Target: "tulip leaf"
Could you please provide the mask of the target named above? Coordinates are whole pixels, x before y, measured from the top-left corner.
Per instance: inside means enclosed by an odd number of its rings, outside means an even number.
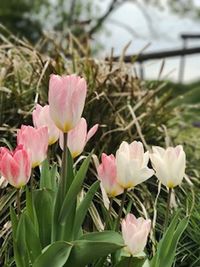
[[[18,224],[18,221],[15,211],[11,205],[10,210],[10,214],[12,226],[13,245],[14,253],[15,262],[17,267],[24,267],[24,263],[18,248],[17,245],[16,240],[16,236]]]
[[[42,162],[41,167],[40,182],[40,186],[41,190],[43,188],[49,188],[50,186],[50,178],[49,180],[50,175],[49,164],[48,159],[46,159]]]
[[[129,257],[123,257],[119,263],[114,266],[117,267],[123,267],[127,266],[130,267],[143,267],[143,266],[145,262],[146,258]]]
[[[161,266],[170,267],[174,264],[173,263],[175,257],[176,249],[178,242],[182,234],[187,226],[189,219],[187,218],[182,219],[179,223],[179,218],[180,212],[181,211],[177,212],[170,224],[163,237],[160,241],[158,245],[158,248],[156,253],[152,259],[150,263],[150,267],[159,267]]]
[[[62,178],[60,177],[58,189],[54,206],[53,218],[52,235],[52,240],[55,241],[61,239],[59,238],[66,235],[67,234],[62,232],[66,230],[65,223],[64,223],[61,225],[58,220],[61,208],[63,204],[64,198],[66,195],[69,186],[74,179],[73,168],[73,159],[72,159],[70,151],[68,150],[66,162],[65,164],[67,164],[67,173]],[[71,203],[73,207],[74,204],[75,203]]]
[[[18,219],[16,214],[15,211],[11,205],[10,210],[10,215],[12,226],[12,230],[13,238],[17,239],[16,238],[16,235],[18,223]]]
[[[44,249],[42,254],[36,259],[33,265],[33,267],[62,267],[66,262],[70,254],[72,248],[72,244],[62,241],[58,241],[50,245]]]
[[[37,257],[41,254],[42,250],[39,237],[38,236],[35,230],[34,225],[32,222],[31,218],[25,213],[25,229],[26,243],[28,251],[29,256],[32,263],[34,262]]]
[[[70,214],[73,207],[73,203],[74,203],[77,197],[77,195],[80,191],[86,174],[88,169],[91,157],[91,155],[85,159],[75,177],[67,193],[62,206],[59,216],[59,221],[62,225],[66,220],[67,218]]]
[[[39,235],[42,248],[46,247],[51,242],[52,222],[53,210],[53,206],[55,193],[51,190],[44,188],[34,191],[34,204],[38,222],[39,228]]]
[[[40,189],[45,188],[52,189],[50,190],[56,191],[56,181],[57,167],[55,163],[51,168],[47,159],[42,162],[41,170],[40,181]]]
[[[19,265],[19,267],[23,266],[24,267],[29,266],[29,259],[26,242],[25,230],[25,212],[23,212],[20,216],[20,217],[16,233],[16,248],[17,252],[19,255],[21,259],[20,260],[22,264],[23,265]]]
[[[96,181],[90,188],[84,198],[81,202],[77,209],[76,214],[74,229],[74,233],[77,235],[78,234],[81,227],[81,225],[82,225],[88,210],[94,196],[96,192],[99,187],[99,181]]]
[[[29,217],[33,223],[36,231],[38,234],[39,225],[38,227],[38,222],[35,209],[33,201],[33,196],[32,192],[29,191],[28,186],[26,188],[26,211]]]
[[[51,185],[50,189],[56,192],[57,190],[57,182],[56,180],[57,176],[56,178],[57,174],[57,165],[55,164],[51,167],[50,176]]]
[[[123,247],[124,245],[120,234],[112,231],[106,231],[104,232],[95,233],[87,234],[82,236],[82,239],[74,241],[73,242],[74,245],[72,249],[71,253],[67,262],[64,267],[69,267],[73,266],[80,267],[84,267],[88,264],[99,259],[100,258],[108,255]]]

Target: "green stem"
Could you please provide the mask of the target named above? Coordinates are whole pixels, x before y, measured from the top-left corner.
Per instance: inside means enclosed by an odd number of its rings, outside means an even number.
[[[129,257],[128,266],[127,267],[131,266],[129,267],[131,267],[132,255]]]
[[[127,189],[125,189],[123,195],[122,194],[121,206],[120,207],[118,216],[115,230],[118,231],[119,231],[120,221],[121,219],[124,206],[127,193]]]
[[[164,225],[164,231],[165,231],[168,225],[169,216],[170,206],[170,202],[171,198],[172,188],[169,188],[168,196],[167,201],[166,211]]]
[[[61,183],[63,183],[62,186],[62,193],[63,191],[62,197],[64,197],[64,193],[66,189],[66,181],[65,177],[67,173],[67,161],[66,163],[67,159],[67,133],[64,133],[63,136],[64,140],[63,151],[62,158],[61,173]]]
[[[20,189],[17,189],[16,198],[16,199],[17,213],[19,217],[21,210],[21,208],[20,205],[21,207],[20,202]]]

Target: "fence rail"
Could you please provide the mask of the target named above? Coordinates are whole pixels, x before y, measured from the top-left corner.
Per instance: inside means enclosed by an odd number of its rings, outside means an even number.
[[[155,52],[143,53],[136,55],[128,55],[123,58],[126,63],[136,62],[140,63],[140,75],[143,80],[144,76],[143,63],[145,61],[156,59],[163,59],[171,57],[180,57],[179,79],[179,82],[182,82],[183,80],[185,64],[185,56],[190,55],[196,54],[200,54],[200,47],[187,48],[187,43],[189,39],[200,39],[200,34],[188,33],[184,33],[180,35],[180,37],[183,41],[183,45],[182,49],[178,49],[170,50]],[[111,58],[113,59],[111,60],[117,60],[121,57],[117,56],[115,56]]]
[[[162,59],[170,57],[175,57],[179,56],[195,54],[200,53],[200,47],[196,47],[192,48],[187,48],[181,49],[171,50],[156,52],[152,52],[143,54],[133,55],[128,55],[124,57],[124,61],[128,63],[134,61],[141,62],[154,59]],[[118,56],[111,58],[114,60],[118,60],[119,58]]]

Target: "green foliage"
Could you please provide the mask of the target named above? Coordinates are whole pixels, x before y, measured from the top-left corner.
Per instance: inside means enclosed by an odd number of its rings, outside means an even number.
[[[158,245],[157,251],[153,258],[152,259],[150,265],[152,267],[158,267],[163,266],[170,267],[173,265],[175,258],[176,248],[179,240],[184,231],[187,226],[188,222],[189,219],[187,218],[182,219],[179,223],[178,221],[180,212],[177,212],[170,224],[170,225],[167,230],[164,234],[163,238],[161,239]]]

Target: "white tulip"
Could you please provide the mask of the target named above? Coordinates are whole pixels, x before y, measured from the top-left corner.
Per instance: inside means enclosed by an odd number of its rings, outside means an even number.
[[[149,178],[154,174],[153,170],[147,167],[147,166],[149,159],[149,152],[144,152],[143,144],[140,142],[135,141],[130,144],[124,141],[120,146],[116,153],[117,176],[118,183],[123,187],[123,188],[128,189],[132,188],[148,179]]]
[[[166,149],[156,146],[152,148],[153,152],[153,153],[150,154],[150,158],[154,169],[156,173],[155,174],[162,184],[169,188],[173,188],[178,185],[180,185],[182,181],[185,174],[186,160],[186,156],[182,146],[180,145],[179,145],[175,147],[169,147]]]

